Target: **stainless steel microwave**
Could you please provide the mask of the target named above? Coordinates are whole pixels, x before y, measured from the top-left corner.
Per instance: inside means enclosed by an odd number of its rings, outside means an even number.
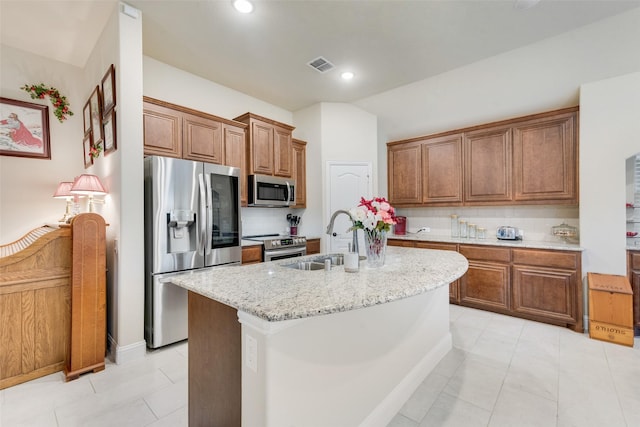
[[[255,174],[256,175],[249,175],[248,185],[248,190],[249,206],[264,207],[286,207],[295,205],[295,180],[287,178],[276,177],[272,176]]]

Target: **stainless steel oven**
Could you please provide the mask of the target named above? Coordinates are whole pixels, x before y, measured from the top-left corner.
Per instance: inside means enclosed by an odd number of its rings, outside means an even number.
[[[306,255],[306,237],[302,236],[284,236],[274,234],[270,235],[245,236],[243,239],[263,242],[263,260],[266,262],[289,258],[298,257]]]

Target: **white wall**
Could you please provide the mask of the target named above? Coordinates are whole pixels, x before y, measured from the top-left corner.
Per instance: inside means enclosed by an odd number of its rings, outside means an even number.
[[[247,112],[251,112],[278,121],[288,124],[292,124],[292,113],[286,110],[245,94],[158,61],[145,55],[143,60],[144,84],[143,89],[144,95],[225,118],[232,119]]]
[[[83,77],[81,69],[6,46],[0,45],[0,95],[6,98],[48,106],[51,154],[51,160],[6,156],[0,156],[0,244],[6,244],[16,240],[31,230],[46,223],[57,223],[65,211],[65,200],[52,197],[60,181],[73,181],[74,177],[84,172],[82,144],[83,136],[82,111],[86,98],[82,85],[77,84]],[[57,88],[61,94],[67,97],[73,115],[61,124],[53,113],[54,108],[48,98],[32,100],[28,93],[19,89],[22,85],[40,83]]]
[[[626,245],[626,178],[625,167],[626,159],[640,151],[640,72],[583,85],[581,89],[581,119],[580,130],[581,140],[580,163],[581,170],[580,177],[581,200],[580,204],[581,244],[586,248],[583,258],[583,271],[626,275],[625,249]]]
[[[316,104],[294,113],[293,119],[296,126],[294,133],[296,137],[307,142],[306,149],[306,169],[307,207],[301,212],[302,218],[299,228],[299,234],[312,237],[324,237],[323,218],[323,170],[321,158],[322,154],[322,129],[321,104]]]

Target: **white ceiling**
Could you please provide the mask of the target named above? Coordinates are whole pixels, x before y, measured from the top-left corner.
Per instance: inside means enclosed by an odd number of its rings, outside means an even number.
[[[640,0],[543,0],[534,8],[523,10],[514,7],[515,0],[430,0],[412,1],[390,0],[255,0],[255,12],[248,15],[238,14],[231,6],[231,0],[130,0],[126,2],[142,11],[144,54],[163,62],[292,111],[320,102],[351,102],[541,40],[640,6]],[[0,0],[0,43],[77,66],[83,67],[111,12],[116,4],[116,0]],[[322,55],[337,67],[324,75],[310,68],[306,63]],[[347,68],[357,73],[355,79],[349,82],[342,81],[338,74]]]

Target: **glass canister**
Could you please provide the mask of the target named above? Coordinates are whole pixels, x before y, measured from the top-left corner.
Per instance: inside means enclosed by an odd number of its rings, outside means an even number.
[[[468,236],[468,232],[467,221],[463,220],[460,220],[459,223],[459,237],[462,238],[467,238]]]
[[[472,239],[475,239],[477,234],[476,231],[476,224],[470,223],[468,225],[468,237]]]
[[[477,230],[477,238],[480,239],[485,239],[486,237],[486,228],[478,227]]]
[[[459,225],[458,216],[452,213],[451,218],[451,237],[454,238],[458,238],[459,236]]]

